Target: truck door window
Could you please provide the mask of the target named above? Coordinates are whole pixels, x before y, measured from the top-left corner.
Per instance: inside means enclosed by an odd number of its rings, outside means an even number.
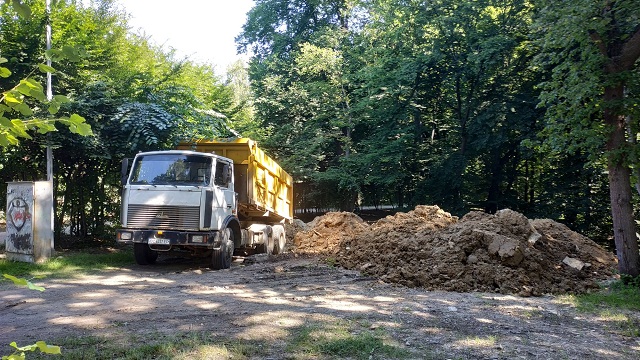
[[[216,164],[216,169],[214,183],[215,185],[223,187],[229,187],[230,177],[230,173],[231,169],[229,164],[225,162],[219,161]]]

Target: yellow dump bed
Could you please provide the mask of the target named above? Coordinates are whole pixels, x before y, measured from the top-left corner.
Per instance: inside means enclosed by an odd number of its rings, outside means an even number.
[[[293,182],[292,177],[258,147],[256,142],[247,138],[240,138],[226,141],[199,140],[194,142],[182,143],[177,148],[181,150],[192,150],[202,152],[214,153],[233,160],[235,171],[235,190],[238,195],[238,202],[239,214],[249,218],[268,217],[273,220],[284,219],[291,220],[293,216]]]

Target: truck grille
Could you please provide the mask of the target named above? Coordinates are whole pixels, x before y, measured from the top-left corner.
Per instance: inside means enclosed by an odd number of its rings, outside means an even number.
[[[198,230],[200,214],[199,207],[186,207],[155,205],[148,205],[130,204],[128,208],[127,228],[146,228],[169,229]]]

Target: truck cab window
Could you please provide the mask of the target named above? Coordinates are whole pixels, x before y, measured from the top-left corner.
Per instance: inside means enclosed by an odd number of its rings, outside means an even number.
[[[208,157],[196,155],[172,154],[151,154],[138,157],[133,167],[131,180],[131,184],[136,185],[164,185],[187,186],[206,186],[210,184],[210,178],[212,163],[212,159]]]

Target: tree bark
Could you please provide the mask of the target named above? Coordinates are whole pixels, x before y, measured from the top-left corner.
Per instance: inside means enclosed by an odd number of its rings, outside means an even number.
[[[638,242],[632,204],[632,188],[630,178],[631,172],[629,166],[624,163],[624,153],[619,150],[624,148],[626,141],[626,128],[625,117],[616,113],[612,108],[606,108],[604,112],[604,121],[611,129],[607,143],[608,159],[608,176],[610,188],[610,201],[611,205],[615,245],[620,273],[632,276],[640,276],[640,255],[638,251]],[[604,98],[606,103],[610,103],[621,100],[624,94],[623,85],[605,88]]]
[[[618,26],[612,4],[608,2],[603,12],[611,22],[607,37],[592,31],[588,33],[603,57],[607,59],[604,69],[604,73],[609,79],[618,78],[618,82],[604,87],[604,122],[610,129],[606,144],[607,156],[607,164],[615,245],[619,263],[619,270],[621,274],[636,276],[640,275],[640,255],[638,251],[638,242],[632,203],[631,169],[627,163],[629,159],[625,150],[626,144],[626,119],[620,104],[624,98],[625,82],[619,77],[623,72],[632,70],[640,56],[640,25],[625,40]]]

